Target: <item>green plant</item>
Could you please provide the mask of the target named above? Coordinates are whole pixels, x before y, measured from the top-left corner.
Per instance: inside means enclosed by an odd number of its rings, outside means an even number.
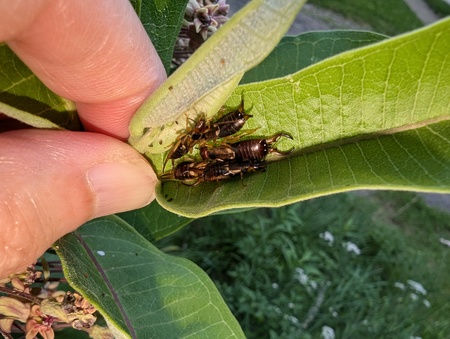
[[[448,295],[445,287],[448,276],[445,260],[433,256],[442,250],[437,241],[425,245],[429,252],[419,251],[414,241],[422,238],[421,234],[405,239],[403,227],[423,228],[406,221],[398,222],[400,228],[393,227],[390,222],[379,218],[378,209],[390,202],[395,212],[402,212],[401,199],[411,200],[412,195],[400,194],[393,198],[388,192],[362,199],[358,196],[343,194],[320,198],[275,209],[260,209],[232,215],[212,216],[196,220],[183,230],[157,242],[157,247],[176,249],[173,253],[187,258],[199,264],[215,282],[228,305],[241,324],[248,338],[290,338],[294,337],[319,338],[323,328],[328,325],[338,338],[371,337],[404,337],[417,336],[444,337],[450,330],[444,311],[450,306],[440,293]],[[421,211],[419,206],[411,206],[410,214]],[[441,221],[447,224],[450,219],[448,215],[442,215]],[[435,282],[436,275],[442,275],[442,280]],[[422,216],[432,225],[432,220]]]
[[[437,13],[443,16],[447,16],[450,15],[450,4],[448,4],[448,2],[441,0],[426,0],[426,1],[431,8]]]
[[[394,0],[387,3],[382,0],[369,1],[347,0],[340,1],[320,0],[310,0],[309,3],[334,11],[344,16],[357,22],[368,24],[374,31],[391,36],[400,34],[422,26],[421,22],[403,0]]]
[[[223,104],[234,108],[245,96],[246,108],[252,107],[252,118],[245,127],[257,130],[258,136],[267,136],[282,130],[291,134],[294,140],[279,144],[281,149],[295,148],[292,157],[268,164],[267,171],[238,180],[187,187],[175,182],[167,182],[158,187],[158,201],[141,210],[93,220],[54,245],[62,259],[67,280],[102,312],[110,326],[123,335],[132,337],[167,336],[243,336],[242,331],[212,282],[201,269],[187,260],[164,254],[150,243],[176,231],[197,217],[226,209],[285,204],[314,197],[362,187],[422,190],[448,192],[450,187],[450,157],[448,144],[449,114],[449,60],[443,57],[448,49],[449,20],[387,41],[383,36],[366,32],[324,33],[284,40],[274,53],[283,56],[285,48],[291,48],[289,56],[293,63],[286,63],[275,57],[271,62],[279,67],[260,68],[262,77],[270,80],[236,86],[246,70],[262,60],[278,42],[302,3],[298,1],[284,2],[256,0],[223,27],[180,67],[138,111],[130,126],[130,144],[148,157],[157,173],[161,173],[165,153],[185,126],[186,115],[195,120],[199,111],[212,118]],[[5,46],[1,46],[2,71],[11,75],[0,83],[3,89],[1,111],[33,126],[52,128],[75,120],[72,104],[56,96],[43,86]],[[157,47],[173,44],[181,24],[182,13],[179,1],[150,1],[148,6],[133,2]],[[150,23],[159,22],[168,31],[162,36]],[[297,61],[309,54],[311,61],[300,70]],[[170,63],[169,54],[160,53],[167,68]],[[257,24],[258,34],[247,30]],[[30,105],[21,105],[23,95]]]

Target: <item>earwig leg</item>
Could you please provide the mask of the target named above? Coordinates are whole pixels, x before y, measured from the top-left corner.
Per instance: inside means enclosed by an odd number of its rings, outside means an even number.
[[[167,172],[169,173],[164,173],[159,176],[159,179],[162,180],[175,180],[173,173],[174,172]]]

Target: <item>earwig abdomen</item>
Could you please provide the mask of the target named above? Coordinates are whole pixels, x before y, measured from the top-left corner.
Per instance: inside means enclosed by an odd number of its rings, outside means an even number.
[[[254,139],[252,140],[248,140],[244,141],[231,145],[235,153],[235,158],[241,160],[262,160],[268,153],[268,145],[266,139]]]
[[[223,117],[216,122],[215,123],[219,129],[217,137],[220,138],[232,135],[242,129],[247,119],[251,116],[239,111],[235,111],[228,114]]]
[[[208,132],[204,136],[204,140],[211,140],[226,137],[236,133],[242,129],[248,119],[252,116],[244,112],[244,101],[242,100],[240,105],[236,110],[225,115],[216,121],[212,123]]]
[[[204,146],[200,148],[200,156],[205,160],[231,160],[235,159],[235,152],[231,147],[227,146],[221,146],[213,148],[209,148],[206,146]]]
[[[274,153],[284,157],[293,151],[291,150],[283,152],[271,146],[272,144],[278,141],[280,137],[292,138],[290,135],[283,133],[278,133],[267,139],[251,139],[231,144],[225,144],[220,146],[214,147],[203,146],[200,151],[200,154],[203,159],[227,161],[228,160],[251,161],[256,161],[254,160],[262,161],[270,153]]]
[[[258,162],[246,161],[242,162],[234,161],[227,162],[213,162],[204,169],[203,175],[200,181],[210,182],[215,181],[226,180],[237,175],[241,175],[241,177],[246,173],[257,171],[265,168],[264,162],[256,161]]]

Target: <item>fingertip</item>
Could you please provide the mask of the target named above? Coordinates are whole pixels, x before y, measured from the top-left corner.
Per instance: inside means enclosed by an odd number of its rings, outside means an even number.
[[[129,1],[123,0],[111,0],[106,3],[97,1],[41,1],[45,4],[38,7],[30,6],[21,9],[28,15],[22,15],[18,9],[6,19],[6,24],[0,26],[19,26],[23,28],[7,35],[7,43],[13,50],[42,81],[55,93],[76,103],[78,113],[87,130],[99,132],[125,140],[128,133],[128,123],[138,107],[167,77],[162,63],[142,24]]]
[[[36,130],[22,130],[0,133],[0,163],[0,220],[2,220],[2,233],[0,233],[0,277],[16,271],[30,264],[58,239],[93,218],[142,207],[154,199],[157,178],[148,162],[137,152],[128,145],[113,138],[99,134],[62,131]]]
[[[139,208],[148,204],[155,198],[154,187],[157,179],[155,175],[149,175],[148,171],[137,166],[125,163],[101,163],[88,170],[87,175],[95,196],[94,217],[98,217]]]

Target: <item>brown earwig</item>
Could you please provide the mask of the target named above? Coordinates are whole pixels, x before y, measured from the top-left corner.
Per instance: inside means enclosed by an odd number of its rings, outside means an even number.
[[[236,110],[225,115],[216,121],[215,122],[207,121],[204,116],[200,117],[195,123],[194,127],[179,137],[169,152],[163,164],[163,170],[169,160],[172,160],[172,166],[174,160],[180,158],[189,152],[197,144],[202,141],[207,141],[232,135],[240,130],[248,119],[253,116],[244,113],[244,101],[242,100],[240,105]]]
[[[183,162],[179,164],[170,172],[160,176],[160,180],[178,180],[183,184],[189,186],[195,186],[202,182],[210,182],[226,180],[235,176],[239,175],[243,177],[245,173],[249,173],[265,169],[267,165],[262,161],[214,161],[210,162],[202,161],[197,162]]]
[[[164,162],[163,167],[163,171],[168,160],[172,160],[172,162],[176,159],[180,158],[189,152],[198,142],[204,134],[208,129],[208,123],[202,115],[195,123],[194,127],[185,134],[179,137],[169,152]]]
[[[216,121],[211,124],[209,131],[204,134],[204,140],[210,140],[226,137],[231,135],[240,131],[246,122],[253,115],[246,114],[244,111],[244,101],[243,98],[239,106],[236,110],[229,113],[220,118]]]
[[[184,184],[189,186],[196,185],[202,177],[207,166],[209,162],[202,161],[196,162],[188,161],[179,163],[172,171],[162,174],[160,177],[161,180],[179,180]]]
[[[200,155],[205,160],[217,160],[222,161],[233,160],[246,161],[263,160],[268,154],[273,153],[283,156],[290,154],[293,150],[283,152],[271,146],[278,141],[280,137],[286,137],[292,139],[291,135],[284,133],[278,133],[267,139],[252,139],[230,144],[226,144],[215,147],[202,146],[200,149]]]
[[[223,162],[217,161],[219,162],[211,162],[205,169],[199,181],[200,182],[210,182],[217,181],[226,180],[233,177],[237,175],[243,176],[246,173],[254,172],[259,170],[263,170],[267,167],[263,161],[244,161],[240,162],[236,161],[231,161]]]

